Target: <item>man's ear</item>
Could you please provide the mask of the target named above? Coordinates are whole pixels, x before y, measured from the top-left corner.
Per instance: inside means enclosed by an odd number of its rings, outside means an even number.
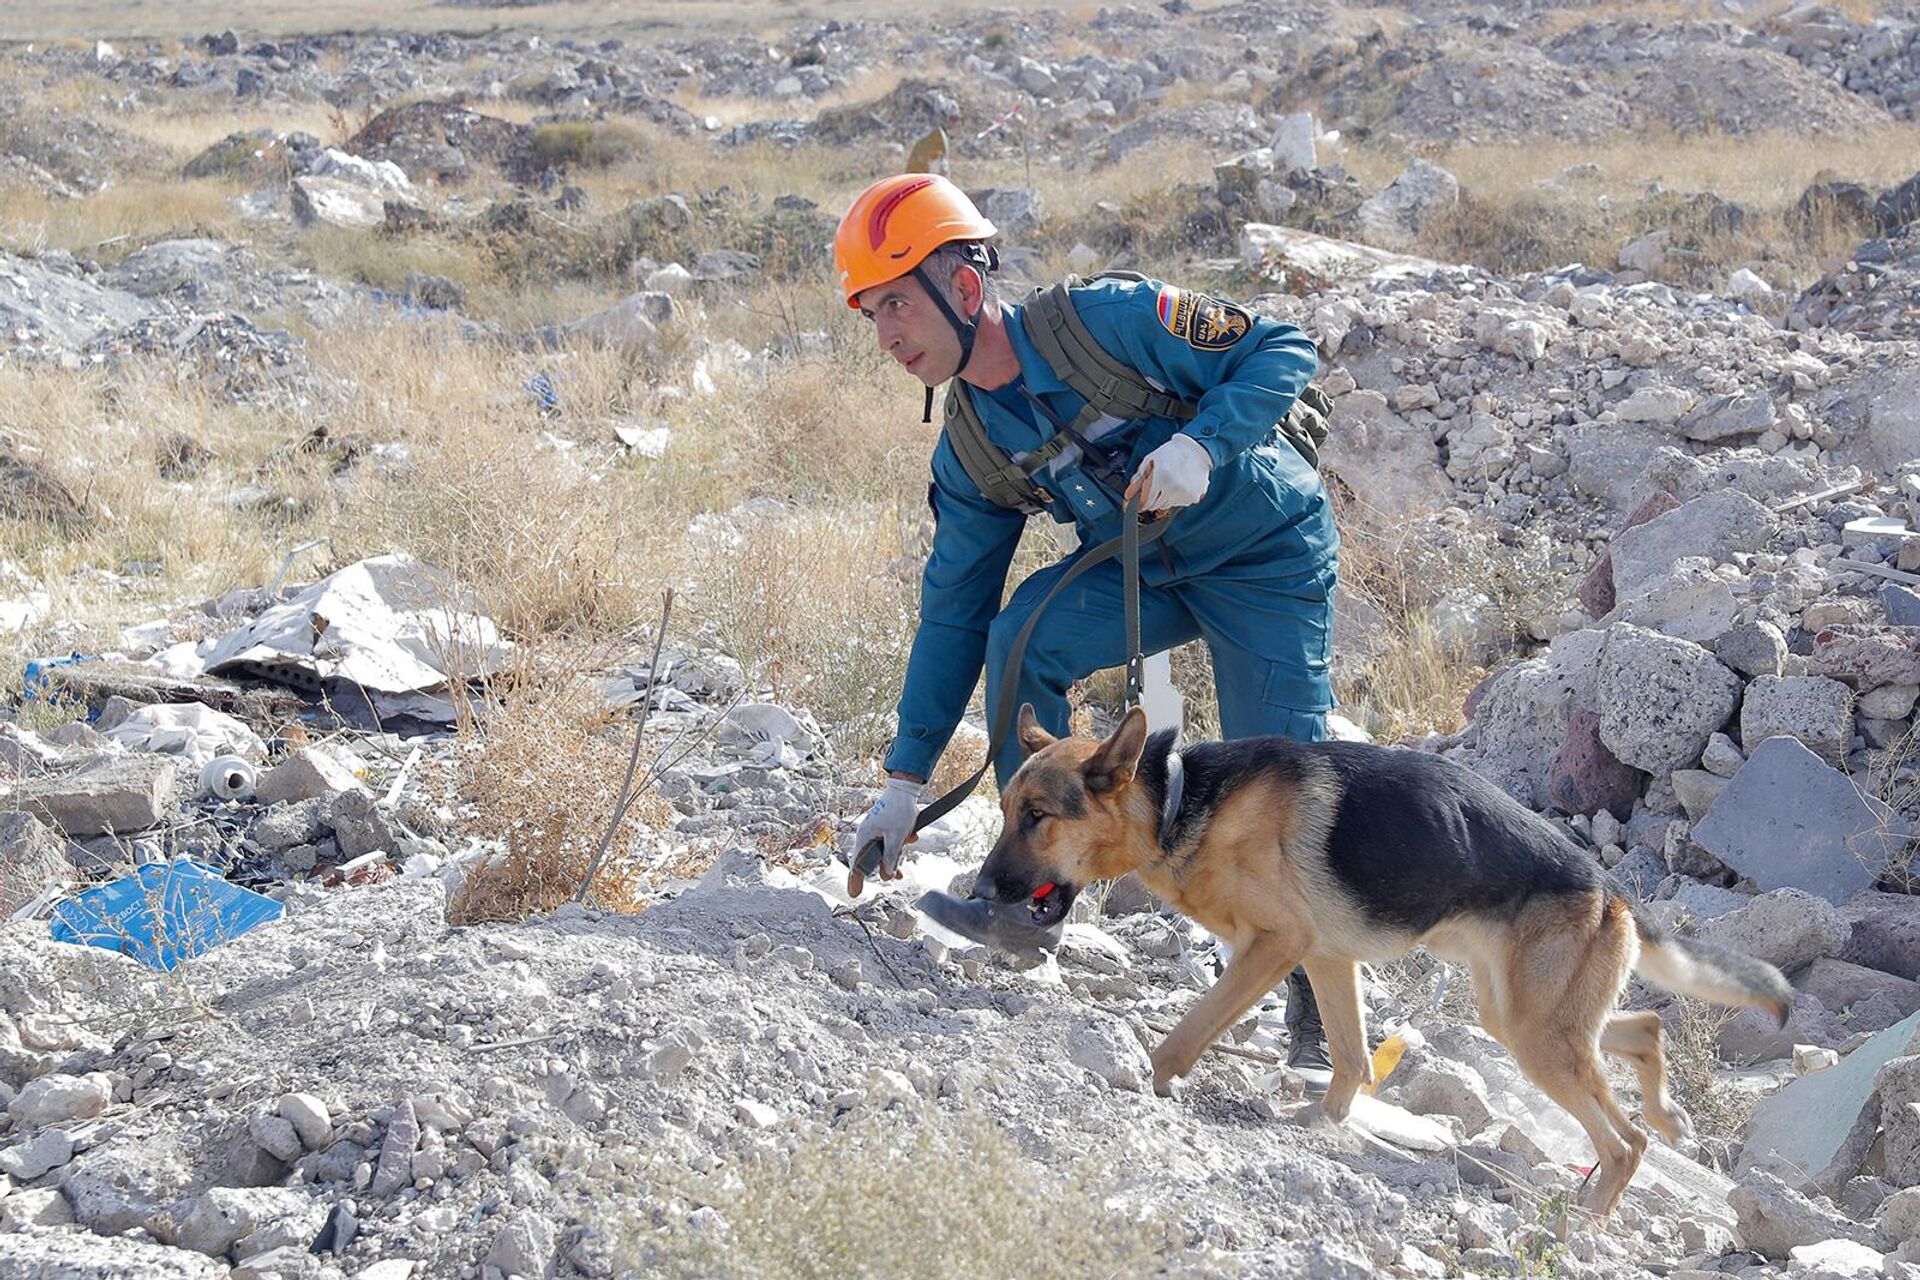
[[[951,281],[954,292],[961,302],[960,308],[963,318],[971,318],[981,310],[984,294],[984,281],[978,269],[972,265],[963,263],[955,268]]]
[[[1120,724],[1083,766],[1083,774],[1088,791],[1098,794],[1115,790],[1131,781],[1137,769],[1148,733],[1148,719],[1143,709],[1136,706],[1128,711]]]
[[[1039,725],[1031,703],[1024,703],[1019,712],[1017,726],[1017,736],[1025,754],[1029,756],[1056,742],[1056,738]]]

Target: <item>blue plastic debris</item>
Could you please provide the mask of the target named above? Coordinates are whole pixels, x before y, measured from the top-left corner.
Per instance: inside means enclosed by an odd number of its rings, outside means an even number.
[[[546,373],[537,373],[524,384],[525,389],[533,393],[540,403],[540,410],[543,415],[558,412],[560,405],[560,400],[556,386]]]
[[[49,931],[54,940],[116,951],[158,971],[171,971],[177,964],[236,938],[260,925],[283,917],[283,904],[225,881],[216,869],[198,861],[182,860],[144,865],[131,875],[82,892],[55,908]]]
[[[96,659],[91,655],[84,655],[76,651],[64,656],[45,656],[31,659],[26,662],[22,680],[23,700],[32,701],[42,696],[38,689],[47,682],[46,673],[55,668],[75,665]]]

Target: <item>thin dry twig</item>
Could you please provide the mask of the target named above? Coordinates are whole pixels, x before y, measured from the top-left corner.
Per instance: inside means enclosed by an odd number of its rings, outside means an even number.
[[[664,592],[662,611],[650,664],[647,691],[636,724],[632,749],[612,816],[589,864],[575,898],[575,902],[584,902],[614,837],[629,808],[644,737],[658,676],[658,666],[673,603],[674,591],[670,587]]]

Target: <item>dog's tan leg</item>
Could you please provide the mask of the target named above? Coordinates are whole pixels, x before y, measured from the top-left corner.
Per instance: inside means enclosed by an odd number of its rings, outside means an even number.
[[[1603,897],[1585,895],[1538,902],[1522,911],[1509,937],[1499,1018],[1504,1040],[1523,1071],[1582,1126],[1596,1150],[1596,1170],[1580,1197],[1583,1206],[1604,1217],[1614,1210],[1637,1169],[1649,1139],[1619,1108],[1599,1058],[1600,1043],[1632,960],[1631,918],[1616,904]]]
[[[1583,1206],[1605,1218],[1616,1207],[1641,1160],[1647,1139],[1617,1106],[1595,1050],[1591,1043],[1573,1041],[1560,1029],[1552,1029],[1545,1038],[1522,1037],[1515,1058],[1527,1076],[1580,1123],[1595,1148],[1598,1167],[1580,1199]]]
[[[1171,1091],[1171,1081],[1186,1074],[1209,1046],[1299,963],[1304,946],[1292,933],[1264,932],[1255,935],[1245,947],[1237,947],[1233,959],[1219,978],[1152,1053],[1155,1093],[1166,1097]]]
[[[1356,962],[1349,960],[1308,960],[1304,963],[1326,1032],[1335,1072],[1322,1104],[1323,1115],[1336,1122],[1346,1119],[1358,1088],[1373,1081],[1371,1056],[1367,1052],[1363,1008],[1360,1000]]]
[[[1676,1142],[1692,1133],[1691,1122],[1685,1111],[1674,1102],[1668,1090],[1663,1045],[1663,1027],[1657,1014],[1650,1012],[1614,1013],[1608,1020],[1600,1040],[1601,1051],[1625,1059],[1633,1067],[1641,1087],[1643,1112],[1651,1125],[1670,1141]]]

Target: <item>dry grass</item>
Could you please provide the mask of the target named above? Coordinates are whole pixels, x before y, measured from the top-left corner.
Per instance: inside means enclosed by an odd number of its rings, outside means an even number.
[[[686,1206],[652,1224],[631,1221],[618,1225],[621,1262],[635,1274],[668,1277],[729,1277],[733,1280],[877,1280],[908,1276],[964,1275],[972,1280],[1043,1280],[1082,1276],[1112,1280],[1192,1272],[1193,1257],[1180,1258],[1169,1226],[1132,1217],[1112,1207],[1112,1175],[1094,1166],[1056,1174],[1026,1157],[1012,1137],[978,1112],[947,1118],[936,1111],[907,1126],[890,1117],[849,1124],[786,1152],[744,1162],[698,1182],[670,1166],[661,1170],[662,1187]],[[693,1207],[706,1207],[705,1215],[688,1220]]]
[[[1859,227],[1796,226],[1788,216],[1803,190],[1818,181],[1849,180],[1877,189],[1911,177],[1914,155],[1920,152],[1920,125],[1899,125],[1880,131],[1823,140],[1816,147],[1791,134],[1738,135],[1647,131],[1587,143],[1557,140],[1422,147],[1419,152],[1454,174],[1462,183],[1463,203],[1455,216],[1431,224],[1414,247],[1416,252],[1506,273],[1555,267],[1575,260],[1611,267],[1623,243],[1655,227],[1673,226],[1688,250],[1673,262],[1673,279],[1699,282],[1751,263],[1778,286],[1802,287],[1840,262],[1860,240]],[[1347,149],[1339,158],[1370,189],[1389,182],[1412,156],[1403,146],[1370,144]],[[1690,224],[1685,205],[1705,192],[1743,206],[1751,216],[1739,232],[1728,234]],[[1584,176],[1568,172],[1585,165],[1598,167]]]
[[[1730,1167],[1729,1148],[1741,1135],[1752,1116],[1758,1097],[1722,1080],[1718,1033],[1735,1014],[1684,998],[1675,998],[1675,1017],[1666,1020],[1665,1048],[1669,1088],[1674,1098],[1693,1120],[1696,1139],[1716,1165],[1724,1169]]]
[[[583,881],[587,865],[613,817],[631,743],[628,722],[609,715],[597,690],[573,674],[579,663],[566,654],[544,673],[534,672],[487,713],[478,741],[459,767],[459,794],[474,810],[473,831],[504,846],[504,853],[471,869],[448,905],[448,919],[455,924],[518,920],[572,900]],[[640,794],[614,833],[610,856],[596,878],[590,900],[610,910],[637,910],[645,905],[645,886],[630,847],[665,820],[669,809],[656,794]]]
[[[202,236],[242,243],[248,234],[233,200],[241,189],[226,180],[169,178],[131,180],[79,201],[54,198],[20,186],[0,186],[0,248],[28,256],[56,248],[111,260],[143,242],[185,236]]]

